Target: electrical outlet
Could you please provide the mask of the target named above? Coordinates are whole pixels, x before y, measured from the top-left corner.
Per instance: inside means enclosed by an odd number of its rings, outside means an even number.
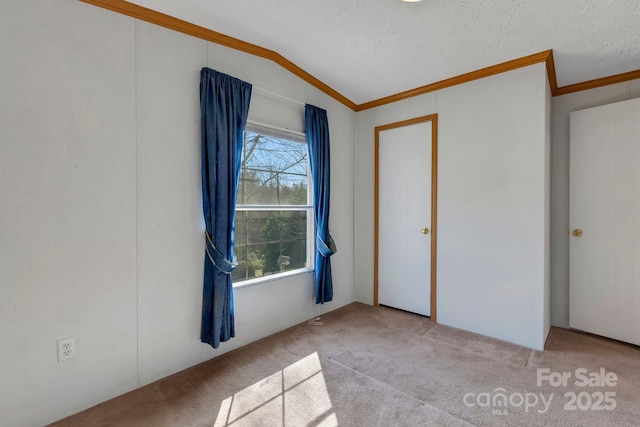
[[[62,339],[57,341],[58,349],[58,363],[76,357],[77,352],[76,341],[75,337],[69,337],[71,338]]]

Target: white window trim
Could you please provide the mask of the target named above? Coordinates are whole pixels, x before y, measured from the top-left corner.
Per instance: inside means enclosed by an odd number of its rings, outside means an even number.
[[[236,205],[236,211],[293,210],[298,211],[306,210],[307,214],[307,267],[299,269],[287,271],[235,282],[233,282],[233,288],[236,289],[258,285],[299,275],[308,274],[314,272],[315,254],[315,220],[313,200],[314,192],[309,156],[307,162],[308,187],[307,196],[307,205],[289,205],[269,206],[265,209],[265,205]],[[307,145],[305,133],[266,124],[250,120],[248,120],[245,128],[245,132],[253,132],[268,136],[273,136],[300,142]]]
[[[314,270],[309,268],[301,268],[303,269],[298,269],[261,277],[246,280],[233,284],[233,289],[238,289],[246,287],[250,287],[263,284],[270,282],[287,279],[296,276],[310,274],[314,272]]]

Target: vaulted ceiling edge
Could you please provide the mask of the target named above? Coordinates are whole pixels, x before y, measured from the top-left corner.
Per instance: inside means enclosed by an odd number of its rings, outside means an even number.
[[[179,19],[150,9],[121,0],[79,0],[79,1],[106,9],[189,35],[273,61],[315,87],[354,111],[360,111],[395,102],[434,91],[509,71],[535,64],[545,62],[551,92],[553,97],[623,82],[640,78],[640,70],[619,74],[561,87],[557,86],[556,73],[552,49],[508,61],[399,93],[360,104],[357,104],[278,53],[262,47]]]

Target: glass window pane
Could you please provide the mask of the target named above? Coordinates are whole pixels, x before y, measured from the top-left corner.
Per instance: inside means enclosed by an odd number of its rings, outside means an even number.
[[[247,131],[245,135],[241,163],[241,171],[237,201],[237,205],[307,205],[308,176],[307,171],[308,164],[307,159],[308,153],[306,144],[273,136],[267,136]]]
[[[297,269],[305,268],[307,257],[307,209],[302,210],[288,211],[273,210],[269,211],[240,211],[236,212],[235,233],[235,254],[238,261],[238,267],[232,272],[232,277],[235,282]]]

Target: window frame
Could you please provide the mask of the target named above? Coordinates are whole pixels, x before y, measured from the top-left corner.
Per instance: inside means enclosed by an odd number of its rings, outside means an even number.
[[[242,138],[246,138],[247,132],[286,140],[303,144],[307,150],[306,160],[307,182],[307,205],[283,205],[269,204],[245,205],[238,203],[239,194],[236,199],[235,213],[243,212],[260,211],[258,212],[297,211],[306,212],[306,267],[240,280],[233,280],[233,287],[238,288],[255,285],[285,278],[302,274],[308,274],[314,272],[315,250],[315,225],[314,202],[314,192],[306,134],[288,129],[248,120]],[[235,229],[236,237],[239,230]],[[234,248],[234,253],[236,252],[237,244]],[[236,224],[234,220],[234,229]]]

